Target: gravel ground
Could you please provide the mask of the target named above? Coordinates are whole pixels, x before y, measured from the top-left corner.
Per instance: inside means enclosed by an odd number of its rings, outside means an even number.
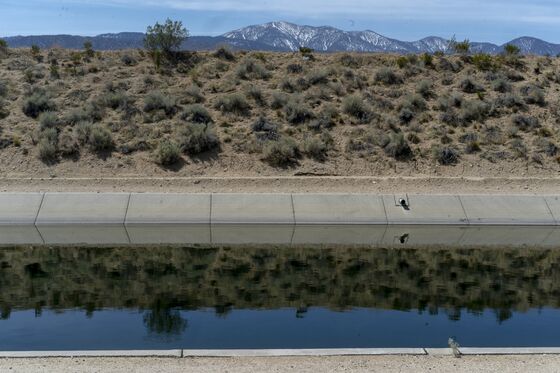
[[[560,355],[528,355],[526,356],[471,356],[458,359],[447,356],[379,356],[367,357],[363,356],[341,357],[285,357],[263,358],[188,358],[184,359],[166,358],[72,358],[32,359],[0,359],[0,372],[28,372],[32,373],[49,372],[155,372],[245,372],[249,373],[258,372],[376,372],[451,372],[455,373],[466,372],[560,372]]]

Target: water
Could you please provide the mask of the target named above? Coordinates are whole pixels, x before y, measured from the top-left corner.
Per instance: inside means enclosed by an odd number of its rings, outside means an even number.
[[[0,249],[0,350],[118,349],[219,348],[323,348],[346,347],[444,347],[452,335],[464,346],[522,347],[527,346],[560,346],[560,251],[537,249],[458,249],[276,248],[42,248],[21,247]]]

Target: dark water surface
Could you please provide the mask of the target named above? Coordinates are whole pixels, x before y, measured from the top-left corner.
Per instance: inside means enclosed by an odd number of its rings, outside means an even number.
[[[343,347],[445,347],[449,337],[454,336],[463,346],[560,346],[560,250],[530,249],[465,249],[271,248],[42,248],[21,247],[0,249],[0,350],[118,349],[219,348],[320,348]]]

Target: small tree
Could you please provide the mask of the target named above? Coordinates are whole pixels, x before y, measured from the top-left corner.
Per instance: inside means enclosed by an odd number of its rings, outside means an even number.
[[[87,40],[88,41],[85,41],[83,45],[85,57],[89,59],[94,57],[95,53],[93,49],[93,46],[91,41]]]
[[[31,54],[35,57],[40,54],[40,48],[39,46],[34,44],[33,46],[32,44],[30,51],[31,49]]]
[[[6,54],[8,50],[8,46],[7,42],[3,39],[0,39],[0,54]]]
[[[513,44],[508,44],[504,46],[504,51],[507,56],[516,56],[520,54],[520,48],[517,46]]]
[[[173,21],[168,18],[164,24],[157,23],[153,26],[149,26],[148,25],[144,42],[145,48],[154,53],[162,53],[165,55],[169,55],[174,51],[178,50],[184,40],[188,38],[189,34],[187,29],[183,27],[182,21]]]
[[[451,40],[449,42],[448,49],[454,52],[459,54],[466,55],[470,52],[471,44],[469,40],[467,39],[461,42],[457,42],[455,38],[455,36],[453,36]]]

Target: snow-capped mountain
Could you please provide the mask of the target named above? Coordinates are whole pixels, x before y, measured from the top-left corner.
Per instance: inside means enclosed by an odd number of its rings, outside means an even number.
[[[432,36],[416,41],[409,42],[393,39],[369,30],[363,31],[344,31],[333,27],[325,26],[318,27],[297,25],[292,23],[279,21],[250,26],[214,37],[204,36],[191,36],[181,47],[188,50],[209,50],[225,44],[235,49],[275,51],[297,51],[301,47],[308,47],[321,52],[353,51],[362,52],[421,53],[426,52],[432,53],[440,51],[447,52],[449,48],[449,40],[440,37]],[[85,40],[90,40],[95,49],[103,50],[133,48],[143,48],[144,33],[120,33],[118,34],[104,34],[92,37],[65,35],[19,36],[4,38],[11,47],[29,47],[34,44],[44,48],[56,45],[61,47],[81,49]],[[519,47],[523,54],[548,55],[557,56],[560,52],[560,44],[552,44],[539,39],[528,37],[522,37],[505,44],[513,44]],[[479,42],[471,42],[471,48],[473,52],[481,52],[494,54],[502,52],[505,45],[499,46],[491,43]]]

